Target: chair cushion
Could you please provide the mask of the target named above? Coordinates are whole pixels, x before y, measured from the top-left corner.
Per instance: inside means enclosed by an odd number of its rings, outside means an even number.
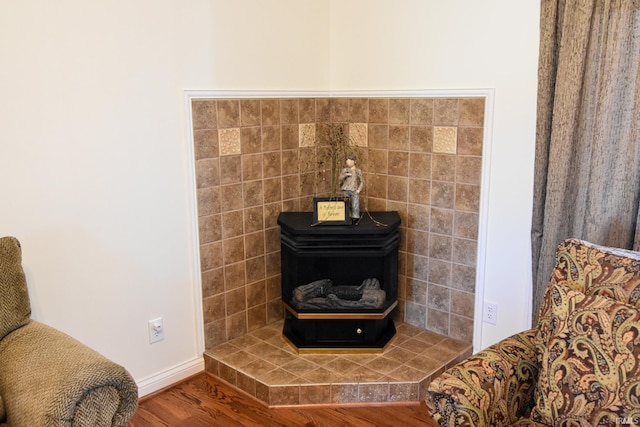
[[[541,353],[541,363],[536,392],[536,403],[531,414],[532,421],[558,426],[601,425],[618,425],[621,419],[637,419],[640,415],[640,312],[636,307],[597,295],[589,296],[560,284],[552,283],[546,291],[543,304],[547,307],[549,318],[537,342],[537,352]]]
[[[12,237],[2,237],[0,240],[0,339],[4,338],[7,334],[23,326],[29,322],[31,313],[29,298],[24,272],[22,268],[22,256],[20,244],[16,238]]]
[[[564,285],[588,295],[600,295],[609,297],[619,301],[640,307],[640,252],[602,246],[576,239],[567,239],[559,244],[556,253],[556,263],[552,273],[550,283],[558,283]],[[544,318],[541,313],[540,318]]]

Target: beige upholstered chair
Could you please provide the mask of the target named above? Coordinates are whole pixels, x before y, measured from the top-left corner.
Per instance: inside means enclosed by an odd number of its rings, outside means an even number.
[[[640,425],[640,253],[595,245],[584,241],[569,239],[558,244],[556,262],[540,312],[538,325],[534,328],[512,336],[476,354],[445,372],[430,384],[426,399],[427,406],[433,418],[444,426],[601,426]]]
[[[124,426],[136,410],[138,390],[135,382],[125,369],[67,335],[51,327],[30,319],[31,310],[25,277],[22,267],[22,253],[18,240],[12,237],[2,237],[0,241],[0,426],[22,427],[67,426]]]

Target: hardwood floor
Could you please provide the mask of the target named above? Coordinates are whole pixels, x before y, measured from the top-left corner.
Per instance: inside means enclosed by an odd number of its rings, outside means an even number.
[[[127,427],[152,427],[168,426],[172,427],[239,426],[252,426],[259,427],[282,426],[332,427],[340,426],[367,427],[402,427],[420,426],[435,427],[439,426],[429,416],[424,402],[401,404],[384,404],[360,406],[303,406],[270,408],[212,376],[202,373],[168,389],[141,400],[138,410]]]

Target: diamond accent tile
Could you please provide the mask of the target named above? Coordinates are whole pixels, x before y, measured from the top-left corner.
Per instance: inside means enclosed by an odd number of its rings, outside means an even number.
[[[361,147],[368,147],[368,123],[351,123],[349,126],[349,135],[355,145]]]
[[[433,150],[435,153],[456,154],[457,150],[457,127],[438,127],[434,127]]]
[[[315,145],[316,137],[316,124],[314,123],[299,124],[299,147],[312,147]]]
[[[204,355],[208,372],[221,378],[270,406],[308,404],[417,401],[424,398],[429,383],[446,368],[470,356],[472,352],[471,344],[426,331],[405,323],[396,324],[397,333],[383,352],[361,353],[308,353],[300,354],[282,338],[283,321],[279,321],[222,344],[206,351]]]
[[[241,154],[240,132],[240,128],[228,128],[224,129],[218,129],[219,151],[219,155],[222,156],[237,155]]]

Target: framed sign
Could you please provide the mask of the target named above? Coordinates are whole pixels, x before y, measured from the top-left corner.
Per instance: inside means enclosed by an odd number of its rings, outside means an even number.
[[[349,212],[349,206],[348,199],[336,198],[314,198],[314,224],[321,225],[342,225],[351,224],[351,220]]]

